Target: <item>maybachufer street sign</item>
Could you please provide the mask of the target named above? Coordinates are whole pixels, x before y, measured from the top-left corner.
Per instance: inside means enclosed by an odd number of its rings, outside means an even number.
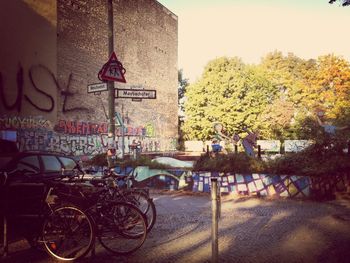
[[[119,89],[118,87],[116,94],[116,98],[122,98],[141,99],[156,99],[156,90],[137,89]]]

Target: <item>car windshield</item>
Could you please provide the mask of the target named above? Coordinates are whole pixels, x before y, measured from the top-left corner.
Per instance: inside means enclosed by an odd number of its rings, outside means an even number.
[[[8,162],[13,158],[9,156],[0,156],[0,169],[4,168]]]

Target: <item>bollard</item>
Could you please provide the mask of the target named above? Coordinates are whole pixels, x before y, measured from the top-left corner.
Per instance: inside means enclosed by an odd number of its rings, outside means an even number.
[[[212,263],[217,263],[218,261],[218,201],[217,186],[218,186],[217,182],[217,178],[211,178],[211,189],[212,209],[212,226],[211,230],[212,238]]]
[[[234,151],[236,155],[238,152],[238,145],[234,145]]]
[[[3,216],[3,255],[2,255],[4,258],[7,257],[8,253],[8,241],[7,237],[8,233],[7,224],[7,217],[5,216]]]
[[[217,212],[218,210],[217,218],[220,219],[221,217],[221,194],[219,184],[217,187]]]
[[[261,156],[261,147],[262,146],[258,145],[258,157],[260,160]]]

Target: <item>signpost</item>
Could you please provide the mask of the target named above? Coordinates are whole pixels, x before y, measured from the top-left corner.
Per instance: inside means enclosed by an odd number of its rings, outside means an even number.
[[[100,93],[102,91],[106,91],[108,90],[107,85],[107,83],[96,83],[94,84],[89,84],[87,87],[87,92],[90,93]]]
[[[115,112],[115,117],[116,125],[119,127],[121,127],[121,135],[122,139],[121,152],[121,157],[123,160],[125,152],[124,146],[125,148],[125,128],[122,116],[117,112]]]
[[[100,72],[99,78],[106,81],[113,81],[126,83],[125,76],[124,78],[125,70],[125,69],[117,58],[115,52],[112,52],[111,56],[107,63],[105,64]]]
[[[116,99],[117,98],[122,98],[141,99],[156,99],[156,90],[137,89],[117,89]]]

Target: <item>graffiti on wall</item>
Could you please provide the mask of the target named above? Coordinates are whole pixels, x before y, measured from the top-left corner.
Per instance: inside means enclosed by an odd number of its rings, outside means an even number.
[[[344,177],[338,176],[315,178],[303,176],[272,175],[260,174],[239,174],[207,172],[197,172],[193,174],[193,191],[206,192],[210,192],[210,177],[217,177],[221,193],[232,193],[246,195],[271,196],[299,198],[308,197],[315,197],[324,196],[325,194],[346,189]]]
[[[76,135],[94,135],[106,133],[108,132],[108,124],[106,123],[94,123],[81,121],[59,120],[57,125],[55,125],[54,130],[59,133],[71,134]]]
[[[309,177],[291,176],[291,177],[275,175],[255,174],[249,174],[245,175],[241,174],[232,174],[230,173],[224,174],[206,172],[202,173],[194,173],[194,180],[193,191],[208,192],[210,191],[210,177],[217,177],[221,192],[226,193],[232,192],[233,193],[246,195],[255,194],[262,196],[272,196],[276,195],[284,197],[304,197],[309,195],[310,187]]]
[[[42,130],[18,130],[17,133],[17,139],[19,146],[20,150],[25,151],[31,150],[46,151],[51,151],[60,152],[71,155],[75,155],[79,156],[84,155],[93,155],[105,152],[106,148],[102,143],[103,140],[101,135],[79,135],[59,134],[52,131]]]
[[[28,94],[24,92],[24,71],[23,67],[19,64],[16,77],[17,83],[16,87],[17,89],[17,93],[15,101],[11,104],[9,103],[5,93],[6,88],[4,84],[2,73],[0,71],[0,100],[2,104],[6,110],[15,110],[18,112],[22,112],[22,107],[23,99],[33,106],[33,107],[42,112],[52,112],[55,106],[55,101],[53,97],[48,93],[38,86],[38,81],[42,78],[46,76],[52,79],[54,89],[53,92],[57,92],[57,89],[63,98],[62,111],[63,113],[75,111],[85,111],[89,112],[90,109],[83,107],[69,107],[69,101],[73,98],[76,93],[71,91],[72,74],[69,75],[67,83],[65,89],[61,88],[55,76],[50,69],[43,65],[35,65],[30,67],[28,71],[28,76],[32,85],[35,91],[28,91]],[[49,104],[45,109],[41,104],[36,103],[31,99],[34,97],[42,97],[46,98],[40,101],[50,102]]]
[[[80,121],[60,120],[53,126],[51,122],[41,117],[20,117],[14,116],[10,117],[4,116],[0,118],[0,124],[1,138],[8,136],[4,133],[16,133],[16,136],[11,136],[16,139],[20,150],[25,151],[33,150],[61,152],[67,154],[83,156],[88,156],[106,152],[108,147],[108,123],[96,123]],[[125,127],[124,148],[125,153],[131,153],[130,145],[135,140],[140,142],[142,152],[167,151],[176,149],[176,142],[174,138],[157,138],[151,137],[153,126],[149,125],[146,127],[133,127],[131,126]],[[121,129],[116,133],[117,149],[121,149],[123,144],[121,134]]]
[[[10,116],[12,117],[2,116],[4,117],[0,117],[0,130],[4,130],[15,129],[15,130],[20,129],[48,129],[52,126],[50,121],[42,118],[40,117],[31,117],[33,116],[26,117]]]

